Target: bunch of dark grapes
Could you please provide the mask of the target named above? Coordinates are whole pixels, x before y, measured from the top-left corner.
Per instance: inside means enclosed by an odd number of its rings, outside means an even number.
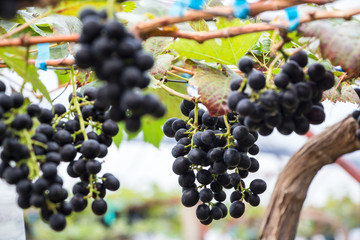
[[[106,156],[108,147],[111,143],[111,137],[117,134],[118,128],[116,123],[109,119],[108,112],[98,108],[93,104],[96,97],[96,88],[86,88],[83,98],[79,93],[76,97],[77,106],[81,109],[81,115],[77,114],[75,100],[70,96],[71,105],[68,112],[63,104],[55,104],[53,110],[42,108],[35,104],[24,106],[24,97],[16,92],[9,96],[4,93],[5,89],[4,83],[0,81],[0,143],[2,147],[0,169],[0,177],[5,179],[7,183],[16,185],[16,190],[18,194],[18,205],[25,210],[31,206],[41,209],[41,215],[43,220],[49,223],[52,229],[60,231],[66,227],[66,217],[74,211],[81,211],[86,207],[88,198],[94,198],[92,205],[93,212],[100,215],[106,212],[106,202],[102,199],[105,195],[105,189],[114,190],[119,188],[119,181],[111,174],[105,174],[101,177],[96,177],[101,169],[101,163],[94,158],[102,158]],[[75,195],[70,202],[65,201],[68,197],[68,193],[63,187],[63,180],[58,174],[58,167],[61,162],[69,163],[76,171],[68,171],[71,177],[81,177],[81,189],[75,185],[73,191]],[[84,124],[102,132],[99,136],[93,130],[87,133],[88,140],[84,140],[84,133],[81,129],[79,119],[83,119]],[[74,161],[78,152],[82,154],[80,160]],[[81,160],[83,164],[75,164]]]
[[[19,6],[19,0],[4,0],[0,1],[0,16],[1,18],[10,19],[14,17],[15,17],[16,12]]]
[[[202,224],[208,225],[214,220],[218,220],[227,216],[228,210],[225,204],[223,203],[226,199],[227,195],[224,189],[233,189],[230,198],[231,204],[229,210],[230,215],[234,218],[238,218],[242,216],[245,210],[244,200],[253,206],[258,206],[260,202],[259,194],[263,193],[266,189],[266,183],[260,179],[253,180],[248,188],[243,180],[251,173],[256,172],[259,168],[259,162],[255,158],[248,155],[257,155],[260,149],[255,143],[258,137],[257,132],[251,131],[239,121],[236,113],[230,112],[227,116],[211,117],[209,112],[202,109],[194,108],[195,103],[184,100],[180,107],[183,114],[189,118],[185,121],[177,118],[168,119],[162,128],[166,136],[174,137],[177,143],[172,150],[172,154],[175,159],[172,169],[175,174],[179,175],[178,182],[183,189],[181,200],[182,204],[186,207],[191,207],[196,205],[200,200],[201,204],[196,208],[196,215]]]
[[[238,65],[239,69],[246,74],[246,79],[238,78],[234,79],[231,83],[231,88],[232,92],[228,98],[228,105],[230,109],[239,113],[241,122],[250,129],[258,132],[262,135],[266,136],[271,134],[275,127],[281,134],[288,135],[294,132],[301,135],[305,134],[309,130],[310,124],[319,124],[323,122],[325,118],[324,108],[321,102],[323,91],[330,89],[335,83],[333,72],[326,70],[321,64],[317,63],[310,65],[306,75],[302,69],[307,65],[308,61],[307,55],[303,50],[290,57],[289,61],[284,64],[280,73],[274,79],[274,83],[277,89],[265,89],[266,81],[264,74],[258,70],[254,69],[252,60],[246,57],[240,59]],[[251,91],[245,91],[248,85]]]
[[[74,211],[78,212],[82,211],[87,207],[88,199],[93,198],[94,200],[91,206],[93,212],[97,215],[102,215],[106,213],[107,209],[107,204],[104,198],[107,190],[114,191],[118,190],[120,186],[119,180],[113,175],[109,173],[105,173],[100,178],[99,173],[102,167],[102,163],[99,159],[104,158],[108,152],[107,148],[112,144],[112,137],[116,136],[119,130],[117,123],[111,120],[109,116],[109,111],[101,105],[96,104],[98,101],[98,89],[91,87],[85,89],[83,97],[80,93],[77,93],[75,98],[72,94],[68,97],[71,104],[74,100],[79,102],[81,113],[81,117],[84,121],[87,132],[82,131],[79,120],[79,116],[75,115],[73,119],[65,122],[58,118],[56,125],[57,131],[67,135],[72,135],[72,142],[62,142],[60,145],[67,146],[68,150],[63,152],[63,156],[69,164],[67,168],[67,173],[74,178],[79,178],[80,181],[74,185],[72,191],[74,195],[70,202]],[[77,152],[81,154],[77,159]]]
[[[1,0],[0,3],[0,18],[10,19],[15,17],[17,11],[23,4],[28,5],[33,5],[35,1],[33,0]],[[40,4],[43,5],[43,4],[44,3]]]
[[[135,133],[141,126],[141,117],[146,114],[150,114],[157,118],[162,117],[165,113],[165,107],[151,94],[143,95],[140,90],[145,88],[149,85],[150,81],[147,71],[153,66],[154,62],[153,57],[142,50],[141,41],[137,39],[129,32],[124,27],[121,23],[115,20],[106,21],[106,14],[103,12],[98,13],[90,9],[86,9],[81,13],[80,18],[83,23],[83,30],[80,38],[81,48],[76,54],[75,58],[77,66],[84,69],[91,67],[95,72],[98,78],[105,81],[106,85],[98,90],[99,103],[105,106],[111,106],[110,113],[110,118],[115,121],[125,121],[125,125],[128,130]]]

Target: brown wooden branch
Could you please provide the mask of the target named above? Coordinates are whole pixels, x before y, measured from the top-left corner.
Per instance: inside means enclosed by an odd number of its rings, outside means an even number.
[[[288,27],[286,26],[279,26],[266,23],[257,23],[239,27],[232,27],[210,32],[193,32],[166,30],[159,29],[159,27],[169,25],[180,22],[203,19],[207,19],[209,17],[220,16],[232,11],[232,7],[214,7],[209,10],[199,11],[190,10],[184,17],[167,17],[155,19],[147,22],[141,23],[132,28],[133,33],[143,38],[144,40],[153,36],[167,36],[177,38],[183,38],[192,39],[201,42],[211,39],[218,38],[226,38],[249,33],[265,31],[276,29],[280,27]],[[0,40],[0,47],[11,46],[26,46],[42,43],[77,42],[80,36],[79,34],[75,34],[71,35],[63,35],[43,37],[30,37],[24,36],[14,39]],[[305,3],[310,3],[324,4],[330,2],[330,0],[304,0],[300,1],[266,1],[254,3],[251,4],[251,13],[255,15],[264,11],[281,9],[298,4]],[[313,12],[307,13],[301,18],[301,23],[303,23],[319,19],[334,18],[341,18],[348,19],[355,15],[360,13],[360,9],[351,9],[353,10],[339,11],[332,11],[332,12],[321,10]],[[209,11],[214,12],[209,15]]]
[[[144,36],[146,36],[151,32],[158,30],[159,28],[179,23],[191,21],[195,21],[203,19],[208,20],[220,16],[233,16],[233,8],[229,6],[221,6],[217,7],[214,7],[201,11],[190,10],[185,13],[184,16],[178,17],[170,17],[168,16],[144,22],[139,23],[133,26],[132,31],[135,35],[139,37],[144,39]],[[250,16],[255,16],[263,12],[284,9],[288,7],[306,3],[312,3],[321,5],[334,1],[332,0],[285,0],[275,1],[269,0],[267,1],[262,1],[250,4]]]
[[[63,59],[55,59],[47,60],[46,63],[47,66],[70,66],[74,64],[75,63],[74,59],[70,59],[67,58]],[[36,61],[37,60],[31,59],[27,61],[30,64],[35,65]],[[0,68],[7,68],[8,66],[4,63],[0,63]]]
[[[194,75],[195,73],[193,71],[183,68],[172,65],[172,67],[171,65],[172,69],[176,70],[178,72],[186,73],[190,75]]]
[[[153,31],[140,35],[145,39],[155,36],[165,36],[169,37],[191,39],[201,43],[207,40],[218,38],[227,38],[249,33],[259,32],[272,30],[280,28],[287,28],[287,25],[281,26],[271,24],[267,23],[256,23],[238,27],[231,27],[215,31],[207,32],[197,32],[183,31],[163,30],[157,29]],[[338,18],[349,19],[355,15],[360,14],[360,8],[348,10],[340,11],[333,11],[319,10],[312,12],[305,13],[301,18],[300,23],[304,23],[316,20],[334,18]]]
[[[302,206],[305,199],[310,184],[317,173],[323,166],[333,163],[342,155],[360,149],[360,143],[356,137],[356,132],[359,127],[356,120],[349,116],[340,122],[330,127],[321,133],[309,139],[307,143],[295,154],[291,158],[280,174],[276,184],[262,224],[260,239],[264,240],[291,239],[295,238],[296,231]]]
[[[74,34],[70,35],[65,35],[45,36],[41,36],[31,37],[23,36],[19,38],[0,40],[0,47],[13,46],[28,46],[37,44],[42,43],[51,43],[72,42],[77,42],[80,36],[79,34]]]

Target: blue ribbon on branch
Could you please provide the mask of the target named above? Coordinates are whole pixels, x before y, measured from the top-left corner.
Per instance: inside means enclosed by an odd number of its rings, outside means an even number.
[[[237,18],[246,19],[248,16],[250,12],[250,6],[247,2],[246,0],[235,0],[235,2],[233,8],[233,12],[235,17]]]
[[[295,7],[290,7],[285,9],[287,16],[287,17],[289,21],[289,31],[293,31],[297,30],[300,23],[300,14],[297,6],[293,6]]]
[[[189,6],[191,8],[196,10],[200,10],[203,9],[204,0],[191,0]]]
[[[205,0],[177,0],[172,6],[169,13],[170,16],[175,17],[183,16],[184,11],[188,8],[188,7],[192,9],[199,10],[203,9],[204,1]]]
[[[50,59],[50,47],[49,43],[43,43],[37,45],[38,49],[38,53],[37,58],[35,64],[35,66],[39,69],[46,71],[47,71],[47,69],[46,60]]]

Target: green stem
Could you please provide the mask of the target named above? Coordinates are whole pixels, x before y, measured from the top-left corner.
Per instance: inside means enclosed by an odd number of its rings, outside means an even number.
[[[65,117],[71,113],[75,111],[77,111],[76,107],[70,107],[68,111],[59,116],[57,116],[55,121],[53,125],[52,124],[53,129],[55,129],[58,123]],[[84,101],[86,102],[79,103],[80,108],[81,106],[92,105],[94,104],[94,101]],[[84,99],[82,98],[78,98],[78,100],[80,99]]]
[[[176,74],[169,71],[168,70],[167,74],[180,79],[183,80],[187,81],[188,83],[189,79],[188,79]]]
[[[227,115],[225,115],[223,116],[224,120],[227,130],[226,135],[227,141],[227,145],[224,147],[229,148],[232,144],[231,128],[231,127],[228,121],[228,119]]]
[[[45,150],[49,147],[47,145],[41,142],[31,139],[31,143],[34,145],[44,148]]]
[[[243,79],[241,85],[238,90],[238,92],[242,93],[243,92],[245,87],[247,83],[247,77]]]
[[[57,206],[57,204],[52,202],[48,199],[48,196],[46,196],[46,205],[48,209],[52,211],[56,214],[58,213]]]
[[[32,179],[38,176],[40,171],[36,156],[33,150],[32,144],[32,140],[30,135],[28,131],[27,130],[23,130],[22,132],[24,137],[25,143],[29,150],[30,156],[31,164],[28,164],[30,170],[29,177],[31,179]]]
[[[94,181],[97,179],[96,175],[92,174],[90,174],[89,181],[90,186],[88,198],[93,198],[93,194],[96,193],[97,195],[98,198],[99,196],[99,192],[94,185]]]
[[[197,102],[195,103],[194,114],[194,125],[197,129],[198,125],[198,115],[199,107]]]
[[[73,89],[73,96],[72,101],[77,112],[79,119],[80,126],[80,130],[82,131],[84,137],[84,141],[87,141],[88,139],[88,137],[85,130],[85,123],[83,118],[78,100],[78,97],[76,93],[76,83],[74,78],[75,74],[74,73],[74,69],[72,65],[71,68],[71,73],[70,75],[72,83]]]
[[[115,0],[107,0],[107,11],[108,19],[113,19],[114,15],[115,4]]]
[[[180,98],[184,99],[188,101],[192,101],[192,97],[178,92],[174,90],[173,89],[166,86],[165,84],[161,83],[160,82],[160,87],[166,91],[171,95],[176,96]]]

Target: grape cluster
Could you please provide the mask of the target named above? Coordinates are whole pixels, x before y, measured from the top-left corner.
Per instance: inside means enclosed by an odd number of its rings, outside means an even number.
[[[88,198],[93,197],[92,209],[94,213],[100,215],[106,212],[106,202],[102,199],[105,195],[105,189],[112,190],[118,190],[120,183],[112,174],[107,173],[100,177],[96,177],[101,169],[101,163],[94,158],[104,158],[107,154],[107,149],[112,141],[111,137],[116,135],[118,131],[118,124],[109,119],[109,114],[95,105],[97,90],[91,87],[86,89],[83,97],[79,92],[75,97],[71,94],[69,98],[71,104],[68,111],[63,104],[55,104],[53,110],[42,108],[35,104],[25,105],[23,95],[15,93],[9,96],[4,93],[5,89],[4,83],[0,81],[0,143],[2,147],[0,169],[0,177],[5,179],[7,183],[16,185],[16,190],[18,194],[18,205],[24,209],[34,206],[41,209],[41,215],[43,220],[49,223],[52,229],[60,231],[66,227],[66,217],[74,211],[81,211],[86,207]],[[61,162],[69,163],[68,172],[72,177],[80,177],[81,182],[76,184],[73,189],[74,197],[67,203],[68,193],[63,187],[63,180],[58,174],[58,167]],[[85,132],[85,127],[101,132],[100,136],[94,131]],[[81,153],[80,159],[75,160],[78,153]]]
[[[15,17],[16,12],[18,7],[18,5],[20,1],[18,0],[4,0],[0,1],[0,16],[1,18],[10,19],[14,17]]]
[[[305,134],[309,129],[310,124],[319,124],[323,122],[325,118],[325,114],[321,102],[323,91],[330,89],[335,83],[333,72],[326,70],[321,64],[316,63],[309,66],[306,75],[302,69],[308,64],[308,59],[307,55],[303,50],[290,57],[289,61],[284,64],[280,73],[274,77],[274,89],[265,89],[266,85],[266,78],[262,72],[254,68],[254,64],[251,59],[244,57],[239,60],[238,66],[240,70],[246,74],[246,80],[239,77],[233,80],[230,87],[232,91],[228,98],[228,105],[230,109],[239,113],[241,122],[250,129],[254,131],[258,131],[261,135],[266,136],[271,134],[275,127],[281,134],[288,135],[294,132],[301,135]],[[251,91],[246,91],[248,85]]]
[[[189,118],[185,121],[177,118],[171,118],[166,121],[163,127],[164,134],[169,137],[174,137],[177,143],[172,150],[172,156],[176,159],[173,163],[172,169],[175,174],[179,175],[178,182],[183,189],[181,200],[182,204],[186,207],[191,207],[196,205],[200,199],[201,204],[196,208],[196,215],[202,224],[208,225],[214,220],[218,220],[227,216],[228,210],[225,204],[223,203],[226,199],[227,195],[224,189],[233,189],[230,198],[231,204],[229,210],[229,214],[234,218],[238,218],[242,216],[245,210],[244,200],[253,206],[258,206],[260,202],[259,194],[263,193],[266,189],[266,183],[260,179],[253,180],[247,189],[244,180],[250,173],[256,172],[259,168],[259,163],[256,158],[247,155],[257,155],[260,149],[255,143],[258,137],[257,132],[251,131],[239,121],[237,114],[232,112],[224,116],[216,117],[212,117],[209,112],[197,107],[193,102],[184,100],[180,107],[183,114]]]
[[[125,125],[128,130],[135,133],[141,126],[141,117],[146,114],[150,114],[157,118],[162,117],[165,113],[166,109],[157,98],[150,94],[144,95],[139,91],[145,88],[149,85],[150,81],[147,71],[153,66],[154,62],[153,57],[142,50],[141,41],[137,39],[129,32],[124,27],[121,23],[115,20],[107,21],[105,12],[98,13],[91,9],[86,9],[81,13],[80,18],[83,23],[83,30],[80,38],[81,48],[76,54],[75,59],[77,66],[84,69],[91,67],[95,72],[98,78],[105,81],[106,85],[99,89],[99,102],[107,106],[111,105],[110,114],[110,118],[115,121],[125,121]]]

